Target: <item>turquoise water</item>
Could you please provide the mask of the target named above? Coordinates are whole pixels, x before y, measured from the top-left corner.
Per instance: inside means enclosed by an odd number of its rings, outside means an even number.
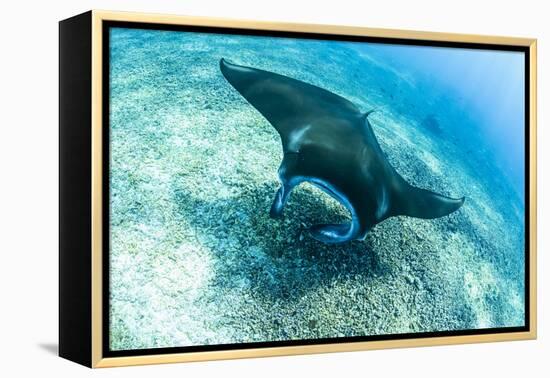
[[[110,146],[111,150],[110,344],[112,350],[473,329],[524,326],[524,293],[523,90],[523,57],[520,53],[384,45],[114,28],[110,35]],[[362,110],[378,109],[369,119],[379,142],[394,168],[411,184],[453,197],[466,196],[466,202],[455,214],[432,220],[396,216],[377,225],[364,240],[332,246],[308,238],[305,229],[315,223],[348,221],[346,208],[313,186],[304,183],[293,191],[282,220],[269,219],[269,208],[279,185],[277,172],[282,156],[280,138],[271,125],[232,88],[218,70],[221,56],[236,63],[275,72],[325,88],[352,101]]]

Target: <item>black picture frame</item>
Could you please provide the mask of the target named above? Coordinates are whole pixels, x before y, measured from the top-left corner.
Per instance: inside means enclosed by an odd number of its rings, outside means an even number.
[[[59,235],[59,355],[86,366],[113,366],[146,363],[151,360],[126,359],[130,357],[160,356],[158,362],[165,362],[280,354],[277,349],[287,354],[327,351],[366,349],[366,343],[410,340],[406,345],[431,345],[442,343],[519,339],[530,339],[536,337],[534,282],[535,250],[532,240],[536,232],[534,207],[536,203],[534,160],[535,152],[535,86],[536,81],[535,40],[481,37],[426,34],[392,33],[385,31],[364,30],[361,34],[345,30],[341,33],[322,32],[322,26],[315,29],[282,26],[254,27],[250,24],[214,22],[205,24],[182,18],[179,22],[163,22],[163,16],[122,14],[91,11],[60,22],[59,78],[59,113],[60,117],[59,148],[59,207],[60,214]],[[248,343],[173,347],[113,351],[109,349],[109,259],[104,257],[110,252],[109,199],[109,152],[110,145],[109,108],[110,104],[109,81],[109,30],[114,27],[229,34],[380,43],[421,46],[429,46],[522,52],[525,57],[525,247],[525,326],[497,328],[301,340],[272,341]],[[94,196],[94,164],[99,164],[94,151],[93,128],[102,125],[100,153],[102,157],[99,169],[101,173],[101,203]],[[103,255],[94,271],[94,205],[101,208],[101,233],[100,246]],[[101,91],[93,85],[99,80],[94,66],[94,47],[101,50]],[[98,321],[94,308],[94,291],[101,299],[101,316]],[[101,97],[101,110],[94,109],[94,101]],[[100,277],[100,285],[92,277]],[[101,41],[97,42],[97,35],[101,35]],[[176,357],[167,359],[168,354]]]

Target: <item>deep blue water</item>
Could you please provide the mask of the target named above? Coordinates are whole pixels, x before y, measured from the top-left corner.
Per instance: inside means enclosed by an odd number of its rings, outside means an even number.
[[[525,53],[519,52],[457,48],[414,46],[400,46],[385,44],[364,44],[357,47],[378,59],[415,78],[421,96],[412,95],[418,99],[417,110],[411,115],[434,114],[444,120],[444,126],[451,133],[464,139],[465,148],[475,153],[482,153],[486,150],[493,152],[493,156],[480,155],[480,159],[491,159],[497,170],[486,174],[504,175],[517,192],[523,203],[525,183]]]

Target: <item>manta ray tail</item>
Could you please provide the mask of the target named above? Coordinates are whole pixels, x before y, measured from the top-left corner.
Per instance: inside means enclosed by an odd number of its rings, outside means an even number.
[[[376,109],[372,109],[364,113],[363,117],[366,119],[373,113],[377,111]]]
[[[463,204],[465,200],[464,197],[456,199],[448,197],[423,189],[406,184],[406,187],[402,189],[401,197],[402,201],[397,201],[398,205],[394,212],[398,215],[404,215],[426,219],[431,219],[441,217],[449,214],[459,209]]]

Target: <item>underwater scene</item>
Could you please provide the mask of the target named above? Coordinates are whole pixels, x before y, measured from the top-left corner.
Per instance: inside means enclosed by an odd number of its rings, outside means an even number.
[[[156,348],[336,338],[518,327],[525,326],[525,72],[523,52],[225,34],[111,27],[109,35],[109,238],[109,349],[115,351]]]

